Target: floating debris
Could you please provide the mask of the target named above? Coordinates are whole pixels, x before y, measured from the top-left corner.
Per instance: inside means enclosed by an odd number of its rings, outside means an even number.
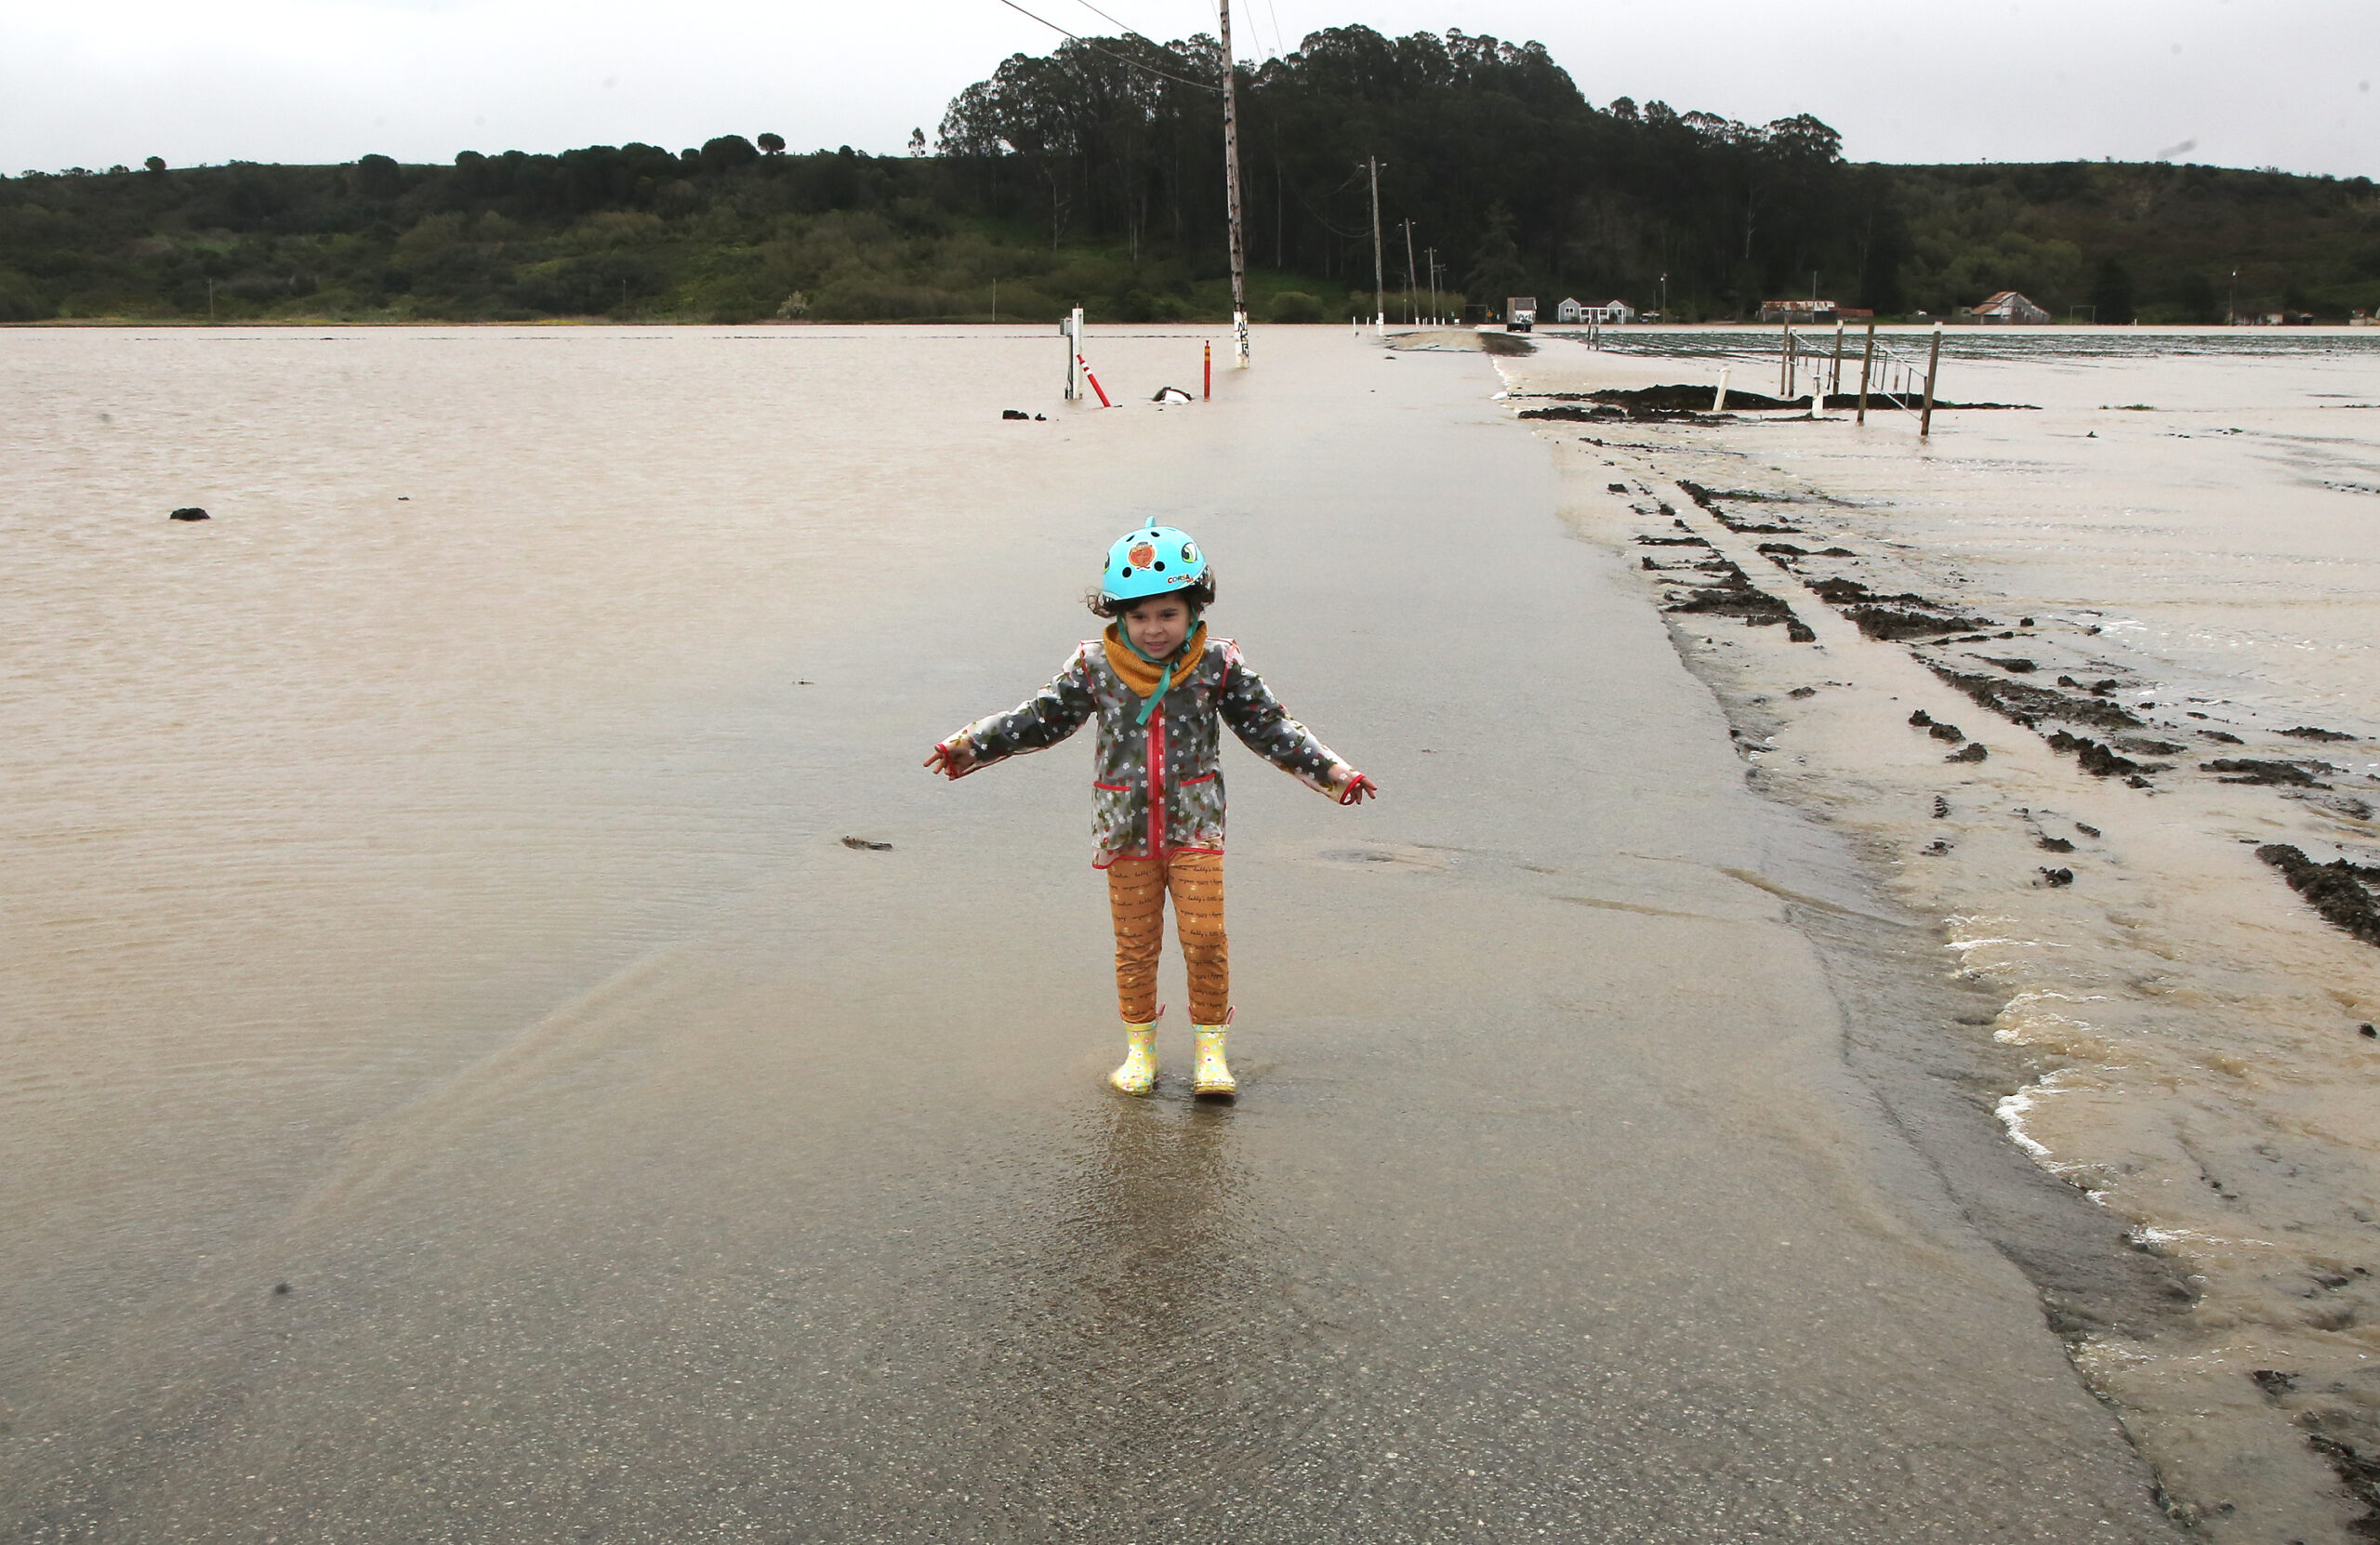
[[[2045,738],[2053,750],[2074,753],[2082,771],[2097,777],[2123,776],[2135,781],[2135,786],[2147,786],[2144,774],[2151,771],[2161,771],[2122,756],[2108,746],[2085,737],[2077,736],[2064,731],[2056,731]]]
[[[1671,613],[1729,615],[1741,617],[1748,626],[1785,625],[1791,642],[1816,642],[1816,633],[1781,600],[1755,587],[1737,565],[1722,557],[1700,566],[1720,576],[1718,584],[1696,588],[1686,599],[1673,602],[1664,609]]]
[[[2329,790],[2333,786],[2315,778],[2306,765],[2283,760],[2246,759],[2217,759],[2201,765],[2201,771],[2228,774],[2219,780],[2228,784],[2281,786]],[[2334,772],[2328,764],[2316,762],[2310,766]]]
[[[2331,923],[2367,944],[2380,945],[2380,868],[2358,865],[2343,859],[2317,865],[2294,844],[2268,844],[2255,849],[2257,857],[2281,871],[2289,885]],[[2372,1034],[2372,1026],[2366,1025],[2361,1033]]]

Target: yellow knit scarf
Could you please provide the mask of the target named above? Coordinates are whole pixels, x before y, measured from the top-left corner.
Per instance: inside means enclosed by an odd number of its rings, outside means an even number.
[[[1106,659],[1117,674],[1135,694],[1144,699],[1157,693],[1170,665],[1171,672],[1170,681],[1178,681],[1188,676],[1201,659],[1207,640],[1207,627],[1202,620],[1170,660],[1152,663],[1143,658],[1121,635],[1121,623],[1111,623],[1104,632],[1104,643]]]

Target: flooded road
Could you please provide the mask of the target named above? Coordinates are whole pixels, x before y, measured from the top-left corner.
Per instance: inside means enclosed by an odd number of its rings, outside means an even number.
[[[830,330],[289,335],[6,334],[7,596],[7,936],[0,1515],[13,1538],[2096,1540],[2166,1538],[2146,1470],[2068,1365],[2036,1299],[1842,1055],[1858,984],[1828,975],[1796,913],[1889,933],[1838,841],[1749,790],[1725,720],[1609,551],[1569,534],[1553,466],[1488,398],[1500,383],[1478,357],[1392,358],[1325,328],[1260,333],[1258,369],[1187,409],[1130,400],[1196,377],[1196,337],[1111,337],[1092,363],[1124,408],[1056,404],[1054,338]],[[1075,598],[1114,532],[1157,515],[1196,532],[1218,562],[1217,628],[1386,796],[1356,812],[1234,760],[1235,1107],[1118,1101],[1104,891],[1089,866],[1087,743],[945,786],[915,767],[935,736],[1038,685],[1093,626]],[[218,520],[169,529],[164,510],[196,501]]]

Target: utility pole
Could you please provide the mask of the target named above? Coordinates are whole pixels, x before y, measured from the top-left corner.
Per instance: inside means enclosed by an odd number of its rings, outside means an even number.
[[[1225,149],[1229,250],[1233,294],[1235,368],[1246,368],[1250,362],[1250,340],[1245,285],[1245,258],[1239,162],[1236,140],[1236,67],[1233,59],[1229,14],[1231,0],[1219,0],[1223,59],[1223,116]]]
[[[1432,293],[1432,314],[1434,323],[1439,318],[1439,304],[1437,292],[1436,278],[1439,266],[1435,258],[1435,247],[1424,249],[1425,257],[1429,264],[1429,284]]]
[[[1384,288],[1381,220],[1377,180],[1378,160],[1374,157],[1367,157],[1370,174],[1370,189],[1375,262],[1376,299],[1376,331],[1384,331]]]
[[[1667,274],[1664,271],[1659,277],[1661,305],[1660,309],[1661,320],[1666,326],[1671,321],[1666,297]]]
[[[2227,293],[2227,304],[2226,325],[2237,325],[2236,295],[2238,270],[2236,266],[2231,271],[2229,284]]]
[[[1408,322],[1418,325],[1418,303],[1415,297],[1415,272],[1413,250],[1411,240],[1413,221],[1408,218],[1402,221],[1405,230],[1408,261],[1407,276],[1408,280]]]

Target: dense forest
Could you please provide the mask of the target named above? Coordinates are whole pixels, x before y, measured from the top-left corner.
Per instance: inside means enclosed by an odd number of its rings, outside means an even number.
[[[636,143],[543,154],[461,152],[451,165],[405,165],[374,153],[345,165],[74,169],[0,179],[0,321],[124,320],[1049,320],[1078,302],[1102,319],[1217,318],[1227,313],[1219,44],[1207,36],[1161,45],[1131,37],[1070,41],[1047,56],[1016,55],[954,99],[931,145],[921,126],[906,156],[789,152],[776,134],[726,135],[679,152]],[[2331,320],[2380,307],[2380,203],[2370,181],[2158,164],[1910,167],[1844,163],[1835,131],[1808,115],[1760,125],[1623,98],[1597,108],[1542,48],[1455,32],[1395,38],[1353,26],[1310,34],[1298,51],[1236,73],[1252,310],[1270,320],[1335,320],[1372,310],[1371,161],[1377,172],[1391,312],[1524,294],[1622,299],[1688,321],[1749,316],[1766,297],[1819,294],[1890,315],[1953,308],[2015,287],[2061,317],[2182,322],[2286,310]]]

